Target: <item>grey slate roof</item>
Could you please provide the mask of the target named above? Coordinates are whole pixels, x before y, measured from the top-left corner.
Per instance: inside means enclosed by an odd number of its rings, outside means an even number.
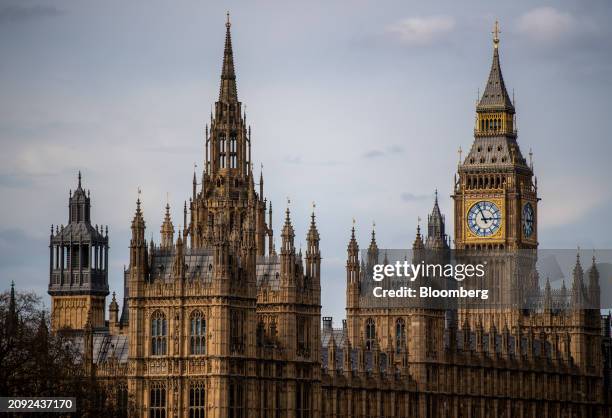
[[[184,253],[186,267],[185,272],[186,280],[200,280],[209,283],[212,279],[212,271],[213,255],[210,250],[185,248]],[[162,279],[165,282],[171,282],[173,278],[172,274],[172,270],[174,255],[174,251],[162,249],[156,249],[153,253],[151,264],[151,281]]]
[[[495,47],[493,57],[490,73],[484,92],[477,106],[477,111],[500,110],[508,110],[512,112],[515,110],[507,92],[503,78],[499,58],[499,52],[497,47]]]
[[[103,241],[104,237],[101,232],[97,231],[89,222],[72,222],[61,229],[52,238],[52,243],[59,243],[61,239],[66,244],[71,238],[73,242],[81,240],[86,243],[91,239],[93,241]]]
[[[128,359],[128,335],[110,335],[106,333],[93,333],[93,360],[96,365],[115,357],[120,363],[126,363]],[[81,334],[80,336],[75,336],[72,340],[75,347],[80,353],[84,353],[84,338]]]
[[[515,161],[518,165],[522,165],[526,167],[526,162],[515,139],[510,137],[501,135],[492,137],[476,137],[469,152],[464,161],[464,166],[468,167],[473,166],[490,166],[494,167],[511,166],[513,165],[511,149],[515,154]]]
[[[347,337],[345,328],[338,329],[334,329],[323,327],[321,331],[321,343],[324,348],[328,347],[332,333],[333,335],[336,347],[342,347],[344,344]]]
[[[271,290],[278,290],[280,287],[280,260],[278,256],[264,256],[262,257],[258,257],[257,261],[256,272],[257,287],[259,288],[267,285]]]

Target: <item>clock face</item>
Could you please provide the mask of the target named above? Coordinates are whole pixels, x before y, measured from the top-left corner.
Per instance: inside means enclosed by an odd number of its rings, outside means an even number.
[[[534,211],[533,207],[531,203],[527,203],[523,206],[522,217],[522,222],[523,232],[525,237],[529,237],[533,234],[534,230]]]
[[[489,201],[479,201],[469,209],[467,222],[470,229],[475,235],[482,237],[489,237],[495,234],[499,229],[501,225],[501,211],[497,205]]]

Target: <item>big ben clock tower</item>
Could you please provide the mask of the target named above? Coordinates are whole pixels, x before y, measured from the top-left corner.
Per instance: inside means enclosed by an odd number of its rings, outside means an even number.
[[[499,27],[496,21],[493,33],[493,58],[490,72],[486,87],[476,107],[476,125],[474,131],[474,141],[470,150],[464,160],[460,162],[453,196],[455,209],[455,242],[457,250],[502,250],[533,249],[537,248],[537,191],[532,168],[523,156],[517,142],[515,109],[506,89],[501,71],[499,55]]]
[[[463,263],[487,263],[486,275],[480,281],[467,284],[475,287],[488,289],[489,299],[481,305],[463,306],[459,313],[460,322],[467,320],[472,327],[481,322],[487,328],[494,324],[499,330],[507,323],[516,323],[530,298],[537,289],[538,279],[535,268],[537,256],[537,184],[534,180],[533,170],[521,153],[517,140],[515,109],[506,89],[500,65],[499,52],[499,27],[496,21],[493,33],[493,58],[487,84],[476,108],[476,120],[473,145],[464,160],[460,160],[454,190],[455,247]]]

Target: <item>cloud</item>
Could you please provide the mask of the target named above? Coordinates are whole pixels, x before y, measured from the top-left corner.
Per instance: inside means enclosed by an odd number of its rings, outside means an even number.
[[[39,5],[23,6],[12,5],[14,6],[5,6],[0,9],[0,23],[12,23],[28,21],[41,18],[50,17],[54,17],[62,14],[61,10],[53,6]]]
[[[566,12],[562,12],[551,7],[540,7],[525,13],[518,20],[517,27],[518,31],[536,41],[543,42],[549,42],[558,40],[573,31],[575,24],[575,20],[573,16]]]
[[[161,145],[157,146],[144,147],[142,151],[154,152],[152,153],[174,154],[187,154],[192,155],[201,151],[199,148],[193,146],[169,145]]]
[[[363,154],[363,157],[368,159],[381,157],[385,155],[384,151],[378,150],[371,150]]]
[[[296,155],[292,156],[286,156],[283,161],[288,164],[299,165],[325,166],[334,166],[338,165],[343,164],[342,162],[333,160],[318,161],[308,160],[304,160],[300,155]]]
[[[441,16],[417,17],[407,18],[390,25],[386,28],[388,32],[396,36],[404,44],[416,46],[425,45],[429,45],[454,29],[455,25],[455,20],[453,17],[440,15]]]
[[[398,145],[394,144],[389,146],[386,150],[374,149],[368,151],[363,154],[362,157],[368,159],[372,159],[382,157],[388,155],[393,156],[391,155],[396,154],[403,153],[404,149]]]
[[[414,193],[405,192],[400,195],[400,196],[403,201],[408,202],[426,200],[431,198],[431,196],[426,194],[418,195],[412,194]]]

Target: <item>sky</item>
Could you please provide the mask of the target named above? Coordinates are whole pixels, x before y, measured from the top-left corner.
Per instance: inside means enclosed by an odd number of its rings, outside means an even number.
[[[19,289],[32,289],[46,296],[50,224],[67,224],[68,191],[76,187],[78,169],[83,172],[83,185],[92,191],[92,223],[110,226],[110,288],[122,298],[122,272],[129,259],[129,230],[139,187],[148,232],[157,242],[167,195],[176,227],[182,223],[182,205],[190,195],[194,164],[202,165],[204,127],[218,92],[227,10],[231,13],[233,43],[240,101],[246,106],[248,124],[252,126],[254,166],[264,165],[265,194],[275,207],[274,229],[278,238],[288,197],[298,245],[304,243],[313,200],[321,239],[323,316],[334,315],[336,325],[344,315],[346,249],[353,217],[362,249],[367,246],[374,221],[380,248],[410,248],[419,216],[425,219],[437,188],[448,231],[452,231],[450,195],[460,147],[466,152],[472,143],[476,97],[486,82],[492,55],[492,24],[499,18],[501,30],[500,54],[506,86],[514,93],[521,150],[527,156],[531,148],[539,187],[539,248],[612,248],[612,208],[610,114],[612,84],[612,4],[607,0],[543,1],[367,1],[363,0],[255,1],[16,1],[0,0],[0,289],[7,289],[13,279]]]

